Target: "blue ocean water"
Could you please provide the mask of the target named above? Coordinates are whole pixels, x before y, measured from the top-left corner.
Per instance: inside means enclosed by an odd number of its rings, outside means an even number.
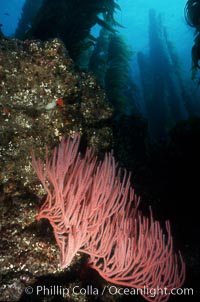
[[[161,14],[164,26],[166,26],[168,33],[169,37],[181,58],[183,63],[189,72],[191,65],[191,60],[190,56],[191,50],[191,46],[193,42],[194,36],[193,38],[194,29],[189,27],[186,23],[184,16],[184,8],[187,1],[185,0],[175,0],[177,1],[170,0],[166,1],[152,0],[119,0],[118,2],[122,10],[118,14],[117,19],[125,28],[120,32],[127,37],[128,43],[132,46],[135,51],[148,50],[148,14],[150,9],[154,9],[157,14]],[[184,60],[187,56],[188,60]]]
[[[14,33],[18,23],[19,18],[21,14],[22,7],[24,3],[24,0],[0,0],[0,24],[2,24],[2,32],[7,36],[12,36]]]
[[[176,53],[178,60],[179,68],[182,78],[186,83],[188,91],[192,91],[193,95],[193,98],[200,98],[200,94],[191,76],[191,70],[192,64],[191,49],[193,44],[195,29],[190,27],[186,22],[184,14],[184,10],[187,0],[175,0],[177,1],[170,0],[166,1],[152,0],[119,0],[118,2],[122,10],[117,15],[117,21],[125,27],[119,31],[124,36],[128,44],[132,48],[133,52],[132,72],[134,79],[138,86],[140,86],[140,72],[138,68],[137,53],[141,51],[143,55],[148,55],[150,50],[149,47],[150,43],[149,38],[149,11],[154,10],[156,17],[161,20],[162,25],[166,30],[168,39],[170,42],[174,52]],[[141,98],[140,102],[142,107],[144,105]],[[159,53],[157,53],[158,57]]]
[[[163,24],[167,29],[169,38],[174,45],[178,54],[179,55],[183,70],[187,73],[189,73],[191,69],[191,46],[193,43],[195,30],[193,28],[189,27],[185,20],[184,11],[186,0],[175,0],[177,1],[170,0],[166,1],[152,0],[119,0],[118,3],[121,7],[121,11],[116,11],[116,20],[125,28],[118,28],[118,30],[125,38],[127,42],[135,52],[141,51],[146,52],[148,51],[149,43],[148,37],[149,17],[148,19],[149,10],[153,9],[156,13],[162,17]],[[98,26],[93,29],[93,34],[98,34]]]

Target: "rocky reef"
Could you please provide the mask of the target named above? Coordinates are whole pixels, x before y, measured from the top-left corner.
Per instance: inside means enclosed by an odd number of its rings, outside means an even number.
[[[0,245],[2,252],[0,267],[1,274],[0,279],[1,301],[18,301],[25,288],[35,283],[37,279],[50,274],[54,275],[60,273],[58,257],[59,253],[50,226],[36,223],[35,218],[40,200],[39,196],[45,196],[33,171],[31,163],[31,152],[33,149],[36,155],[44,157],[45,153],[45,146],[48,146],[49,150],[57,144],[61,137],[79,132],[83,137],[85,144],[93,146],[97,152],[106,150],[112,144],[112,131],[107,122],[111,118],[113,111],[108,103],[104,92],[97,83],[94,77],[90,74],[75,70],[74,65],[61,41],[57,39],[44,42],[33,40],[22,41],[15,39],[10,40],[2,38],[0,42],[0,139],[0,190],[1,238]],[[85,299],[82,295],[78,301],[82,301]],[[65,285],[67,281],[69,277],[65,277]],[[72,273],[76,275],[75,268]],[[48,238],[46,243],[44,238]]]

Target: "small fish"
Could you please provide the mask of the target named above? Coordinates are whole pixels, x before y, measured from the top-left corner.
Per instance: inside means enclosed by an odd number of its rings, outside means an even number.
[[[60,106],[58,107],[63,107],[64,106],[64,102],[62,98],[58,98],[56,101],[56,105]]]

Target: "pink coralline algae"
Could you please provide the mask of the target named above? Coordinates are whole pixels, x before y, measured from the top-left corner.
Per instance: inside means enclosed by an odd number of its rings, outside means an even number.
[[[106,154],[104,160],[99,162],[91,149],[87,149],[84,157],[78,152],[80,137],[77,133],[74,138],[62,139],[59,146],[55,148],[51,159],[46,155],[46,164],[36,159],[33,153],[33,166],[47,194],[46,200],[39,211],[37,219],[46,218],[50,221],[54,231],[55,237],[61,253],[61,264],[62,268],[69,266],[76,253],[81,252],[89,255],[88,265],[94,269],[106,280],[117,285],[141,289],[141,293],[147,301],[167,301],[171,289],[181,287],[185,279],[185,264],[180,253],[174,254],[170,226],[170,222],[166,222],[166,235],[162,230],[159,222],[154,220],[151,210],[149,218],[145,217],[138,211],[139,199],[135,196],[134,191],[130,184],[130,173],[119,168],[112,153]],[[142,292],[143,287],[151,289],[162,288],[168,289],[164,293],[159,291],[155,296]]]

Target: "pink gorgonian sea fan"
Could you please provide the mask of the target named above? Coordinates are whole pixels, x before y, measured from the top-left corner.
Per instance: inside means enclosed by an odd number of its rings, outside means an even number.
[[[115,284],[137,288],[142,290],[145,286],[149,288],[166,287],[169,291],[173,288],[178,288],[183,284],[185,277],[185,265],[180,253],[176,256],[173,251],[172,239],[169,222],[166,222],[167,236],[162,230],[158,221],[154,221],[152,213],[148,219],[138,212],[139,199],[135,195],[130,183],[130,174],[118,168],[112,153],[106,154],[103,161],[98,161],[93,152],[89,147],[83,157],[78,151],[80,140],[79,134],[75,134],[73,138],[62,139],[58,147],[54,149],[52,158],[48,158],[47,151],[45,164],[39,159],[32,155],[32,163],[38,177],[47,193],[47,197],[38,214],[36,219],[47,218],[50,222],[53,228],[56,240],[61,252],[61,264],[63,268],[69,266],[73,258],[78,251],[89,255],[89,266],[97,270],[104,279]],[[157,294],[153,297],[142,292],[140,293],[149,301],[167,301],[170,294]]]

